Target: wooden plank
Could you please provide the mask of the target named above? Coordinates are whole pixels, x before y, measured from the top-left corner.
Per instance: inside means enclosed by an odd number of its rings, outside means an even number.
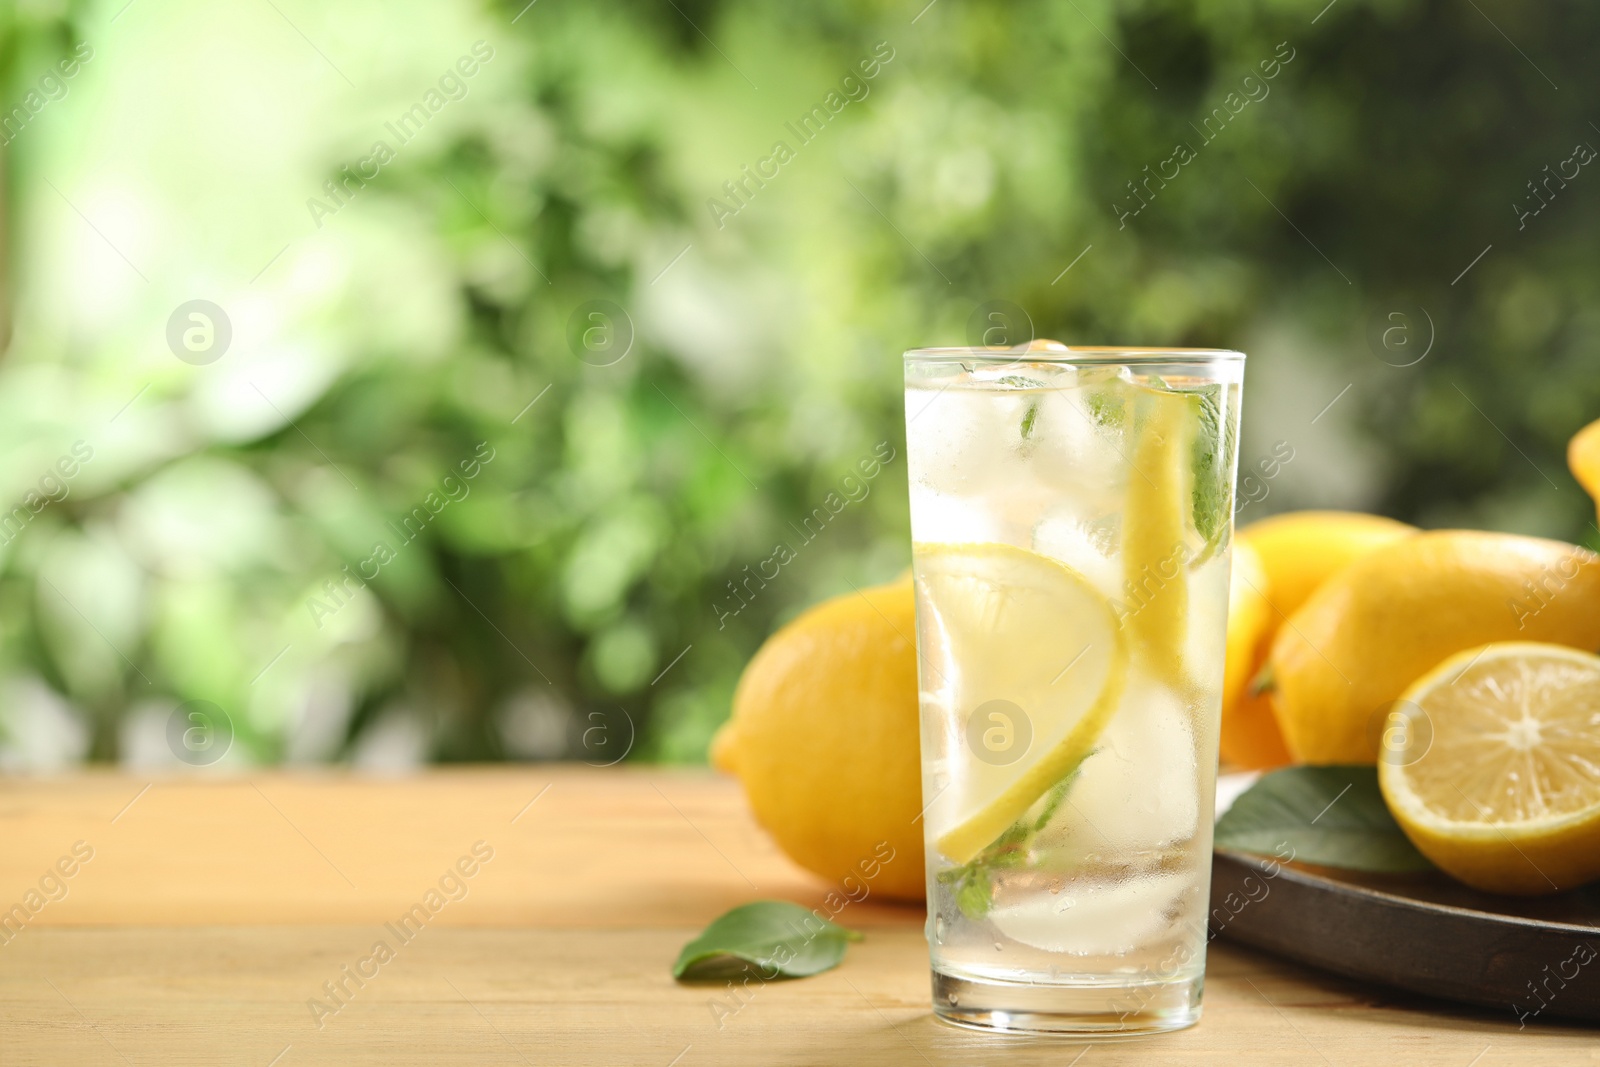
[[[926,947],[914,926],[870,926],[839,969],[813,978],[752,987],[738,1003],[724,986],[687,987],[671,981],[667,966],[692,929],[424,930],[332,1015],[315,1018],[306,1003],[368,952],[377,930],[363,927],[40,930],[0,950],[0,1043],[6,1063],[224,1065],[295,1067],[357,1064],[707,1067],[752,1065],[1005,1064],[1009,1067],[1071,1064],[1086,1045],[1068,1040],[999,1038],[957,1030],[934,1021],[927,1007]],[[1595,1033],[1535,1024],[1520,1033],[1510,1014],[1426,1013],[1223,946],[1212,955],[1203,1021],[1195,1029],[1162,1037],[1097,1043],[1081,1062],[1083,1066],[1213,1064],[1219,1067],[1300,1064],[1489,1067],[1597,1062]]]
[[[0,911],[15,905],[80,840],[95,852],[67,884],[67,896],[42,908],[31,921],[37,925],[382,923],[408,910],[478,841],[494,849],[494,858],[470,881],[466,898],[443,909],[437,922],[451,926],[590,926],[703,924],[729,908],[759,896],[818,905],[827,888],[788,861],[753,821],[735,782],[705,773],[552,766],[529,769],[482,768],[438,771],[408,778],[369,778],[332,774],[259,774],[246,779],[200,776],[151,781],[110,774],[0,782]],[[877,921],[921,922],[920,913],[879,905],[870,898],[861,908]]]
[[[952,1029],[931,1018],[921,909],[852,903],[840,919],[867,932],[838,970],[804,981],[758,985],[736,999],[726,987],[675,984],[667,970],[681,945],[726,907],[763,896],[816,905],[825,889],[786,861],[753,823],[734,783],[701,772],[538,767],[439,771],[397,780],[318,774],[146,781],[109,773],[0,783],[0,908],[20,900],[76,841],[92,842],[96,854],[63,883],[68,891],[0,944],[0,1060],[6,1063],[205,1064],[470,1064],[607,1065],[1069,1063],[1088,1045],[1068,1041],[997,1038]],[[1454,1009],[1334,979],[1222,944],[1212,944],[1203,1023],[1184,1034],[1094,1045],[1084,1064],[1408,1064],[1491,1067],[1501,1064],[1600,1063],[1597,1032],[1538,1018],[1521,1031],[1512,1012]],[[467,891],[402,939],[389,927],[480,839],[496,853],[462,882]],[[394,954],[357,987],[346,975],[384,938]],[[330,1000],[323,984],[344,980],[350,995]]]

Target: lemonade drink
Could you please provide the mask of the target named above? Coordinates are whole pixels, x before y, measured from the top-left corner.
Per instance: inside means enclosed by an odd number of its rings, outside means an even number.
[[[1230,352],[1078,349],[1038,342],[1027,349],[928,349],[906,353],[906,412],[918,636],[930,947],[935,1011],[948,1021],[990,1029],[1144,1033],[1190,1025],[1200,1011],[1226,619],[1242,354]]]

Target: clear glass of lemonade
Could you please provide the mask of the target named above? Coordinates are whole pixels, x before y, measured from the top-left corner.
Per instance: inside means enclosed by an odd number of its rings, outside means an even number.
[[[1036,341],[1025,347],[922,349],[906,353],[906,410],[916,604],[933,1008],[948,1022],[997,1031],[1144,1034],[1190,1026],[1200,1015],[1229,577],[1237,435],[1244,355],[1232,351],[1078,348]]]

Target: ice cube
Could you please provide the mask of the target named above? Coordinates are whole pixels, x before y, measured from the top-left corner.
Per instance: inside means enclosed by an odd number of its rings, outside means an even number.
[[[1198,872],[1184,871],[1112,881],[1070,883],[1059,895],[1033,890],[1016,902],[995,908],[988,914],[993,926],[1009,939],[1049,952],[1085,956],[1111,955],[1132,952],[1147,945],[1186,919],[1194,902],[1201,899]]]
[[[1219,703],[1226,652],[1228,585],[1228,560],[1219,555],[1191,568],[1188,575],[1189,597],[1189,613],[1184,661],[1186,675],[1198,691],[1196,698],[1202,699],[1209,705]],[[1211,708],[1209,715],[1216,715],[1219,708]]]
[[[1120,559],[1115,557],[1119,527],[1119,517],[1115,512],[1087,522],[1080,517],[1076,502],[1051,510],[1033,529],[1032,550],[1061,561],[1085,577],[1108,600],[1120,600],[1122,595],[1122,567]]]
[[[1041,838],[1041,845],[1068,849],[1112,863],[1179,846],[1194,838],[1198,825],[1199,808],[1197,750],[1189,709],[1183,699],[1161,684],[1135,673],[1129,679],[1122,703],[1096,744],[1053,823]]]

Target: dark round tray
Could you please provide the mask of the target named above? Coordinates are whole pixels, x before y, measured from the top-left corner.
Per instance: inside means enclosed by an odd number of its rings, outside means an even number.
[[[1274,860],[1221,848],[1213,854],[1210,925],[1212,934],[1317,968],[1418,993],[1497,1009],[1526,1022],[1541,1016],[1600,1021],[1600,889],[1594,886],[1550,897],[1504,897],[1473,890],[1438,872],[1400,875],[1377,875]]]

